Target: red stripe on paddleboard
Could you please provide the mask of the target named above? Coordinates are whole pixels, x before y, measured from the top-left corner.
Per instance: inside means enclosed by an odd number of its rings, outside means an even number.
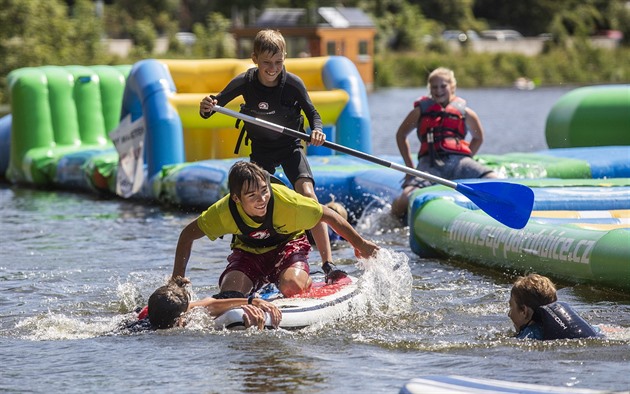
[[[289,298],[319,298],[334,294],[347,285],[352,283],[352,281],[349,277],[345,277],[338,280],[332,284],[327,284],[324,282],[315,282],[309,290],[291,297]]]

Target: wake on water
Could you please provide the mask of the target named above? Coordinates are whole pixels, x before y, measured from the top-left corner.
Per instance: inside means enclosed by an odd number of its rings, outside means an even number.
[[[85,339],[99,336],[125,333],[119,329],[127,321],[132,320],[135,316],[134,310],[145,305],[152,290],[162,285],[163,278],[148,277],[142,274],[132,273],[127,280],[117,283],[115,293],[119,299],[103,305],[103,311],[91,310],[87,312],[75,311],[69,314],[50,311],[23,319],[17,323],[12,335],[29,340],[54,340]],[[353,304],[351,313],[341,320],[356,322],[367,316],[371,319],[385,319],[390,316],[408,312],[412,302],[412,276],[407,255],[382,247],[374,258],[357,260],[355,266],[359,273],[351,273],[359,278],[360,297]],[[393,237],[400,238],[402,234],[396,234],[401,228],[401,223],[389,213],[390,209],[388,203],[383,199],[375,198],[365,208],[355,227],[364,237],[381,239],[383,234],[394,232]],[[213,330],[212,317],[200,309],[188,313],[186,330]],[[112,315],[110,306],[114,304],[119,313]],[[189,290],[193,300],[198,298],[191,286]],[[350,248],[349,244],[342,242],[338,248]],[[316,326],[301,331],[318,330]]]
[[[84,339],[107,335],[124,334],[120,327],[135,317],[134,309],[145,304],[137,283],[127,282],[116,285],[120,308],[129,312],[113,315],[104,310],[100,312],[94,311],[92,316],[81,316],[50,311],[21,320],[15,326],[14,334],[22,339],[38,341]],[[412,278],[407,255],[386,249],[380,249],[377,256],[356,262],[357,269],[364,272],[359,277],[360,295],[352,306],[352,311],[350,315],[343,317],[343,320],[351,320],[367,315],[375,317],[401,313],[407,310],[411,304]],[[212,318],[200,308],[188,312],[186,329],[193,330],[214,331]],[[309,327],[306,331],[317,330],[319,327]],[[191,288],[192,299],[198,298]]]
[[[403,320],[419,329],[423,326],[423,319],[432,319],[412,304],[413,279],[407,254],[383,247],[384,245],[402,243],[400,239],[409,235],[399,233],[409,231],[395,218],[391,217],[389,205],[383,201],[377,201],[367,206],[356,225],[357,229],[365,238],[375,238],[382,247],[375,257],[354,262],[355,271],[339,266],[359,278],[360,297],[353,301],[351,312],[336,321],[321,324],[336,330],[364,333],[362,329],[378,328],[379,338],[384,331],[399,330],[393,322]],[[82,339],[108,335],[131,334],[119,328],[137,315],[132,311],[147,304],[148,294],[163,284],[165,277],[142,273],[131,273],[128,278],[117,283],[112,293],[116,299],[87,308],[68,306],[69,313],[51,310],[20,320],[13,329],[6,331],[9,336],[36,341]],[[215,330],[212,318],[199,307],[187,314],[187,325],[185,329],[223,335],[242,335],[235,331]],[[630,328],[614,327],[606,332],[609,340],[630,341]],[[289,335],[310,335],[320,329],[322,325],[315,325]],[[350,246],[342,241],[340,255],[348,254]],[[199,298],[191,286],[190,291],[193,300]],[[490,315],[503,313],[503,311],[485,311]],[[265,331],[263,335],[277,335],[272,331]],[[276,334],[281,335],[284,330],[277,330]],[[354,259],[343,259],[350,263]],[[247,330],[249,336],[253,330]]]

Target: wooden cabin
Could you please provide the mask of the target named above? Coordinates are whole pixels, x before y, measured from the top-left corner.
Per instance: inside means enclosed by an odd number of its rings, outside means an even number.
[[[358,8],[330,7],[321,7],[310,9],[272,8],[267,9],[247,25],[238,22],[239,18],[233,18],[233,27],[231,31],[237,42],[237,56],[241,58],[250,58],[253,47],[253,40],[258,31],[267,28],[278,29],[283,35],[287,43],[287,57],[331,56],[336,55],[344,56],[350,59],[356,66],[368,91],[373,90],[374,76],[374,39],[376,32],[376,27],[368,15]]]

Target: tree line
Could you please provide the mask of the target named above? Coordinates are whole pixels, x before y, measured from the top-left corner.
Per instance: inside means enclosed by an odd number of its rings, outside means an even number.
[[[307,8],[331,6],[359,7],[371,16],[377,28],[375,51],[377,59],[418,51],[448,55],[448,49],[439,43],[440,34],[444,29],[481,30],[489,28],[512,28],[528,36],[547,34],[551,37],[548,50],[568,50],[582,44],[583,39],[600,31],[618,30],[623,33],[622,45],[630,47],[630,7],[625,0],[523,0],[506,2],[502,0],[348,0],[343,2],[328,0],[234,0],[227,2],[203,0],[0,0],[0,103],[7,103],[7,74],[16,68],[54,64],[129,64],[152,55],[156,37],[168,37],[169,50],[165,57],[195,58],[235,57],[235,48],[229,31],[234,23],[246,24],[263,10],[270,7]],[[122,59],[106,52],[102,41],[104,37],[132,39],[134,47],[128,58]],[[197,39],[193,46],[188,46],[176,39],[176,34],[180,30],[194,33]],[[433,36],[438,40],[426,40]]]

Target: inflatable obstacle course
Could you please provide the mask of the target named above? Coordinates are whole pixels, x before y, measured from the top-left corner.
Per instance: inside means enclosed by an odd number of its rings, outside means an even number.
[[[0,121],[0,136],[10,140],[1,156],[10,158],[1,170],[10,182],[46,186],[113,191],[112,180],[117,170],[117,153],[113,148],[109,133],[117,128],[123,118],[130,115],[133,121],[143,116],[146,129],[144,152],[148,183],[152,183],[166,166],[203,160],[242,157],[248,155],[248,146],[242,146],[238,156],[233,153],[238,135],[234,119],[219,115],[204,121],[198,114],[199,101],[207,94],[217,93],[235,76],[254,65],[249,60],[229,59],[197,60],[163,60],[147,59],[130,66],[52,66],[18,69],[9,74],[12,113]],[[371,151],[371,130],[365,88],[352,61],[342,56],[286,60],[286,68],[303,79],[314,103],[322,117],[327,138],[367,152]],[[331,155],[332,151],[318,147],[309,147],[308,154]],[[150,196],[152,185],[148,184],[144,189]],[[236,110],[240,103],[236,100],[232,104]],[[59,168],[60,162],[70,167]]]
[[[11,125],[5,125],[11,127],[10,159],[8,165],[7,178],[16,183],[29,183],[37,185],[48,185],[65,180],[57,178],[57,162],[65,155],[79,150],[88,151],[99,151],[113,147],[106,131],[113,129],[118,123],[126,77],[131,67],[126,66],[96,66],[92,67],[74,66],[59,67],[55,66],[45,66],[37,68],[26,68],[15,70],[8,75],[8,83],[11,95]]]

